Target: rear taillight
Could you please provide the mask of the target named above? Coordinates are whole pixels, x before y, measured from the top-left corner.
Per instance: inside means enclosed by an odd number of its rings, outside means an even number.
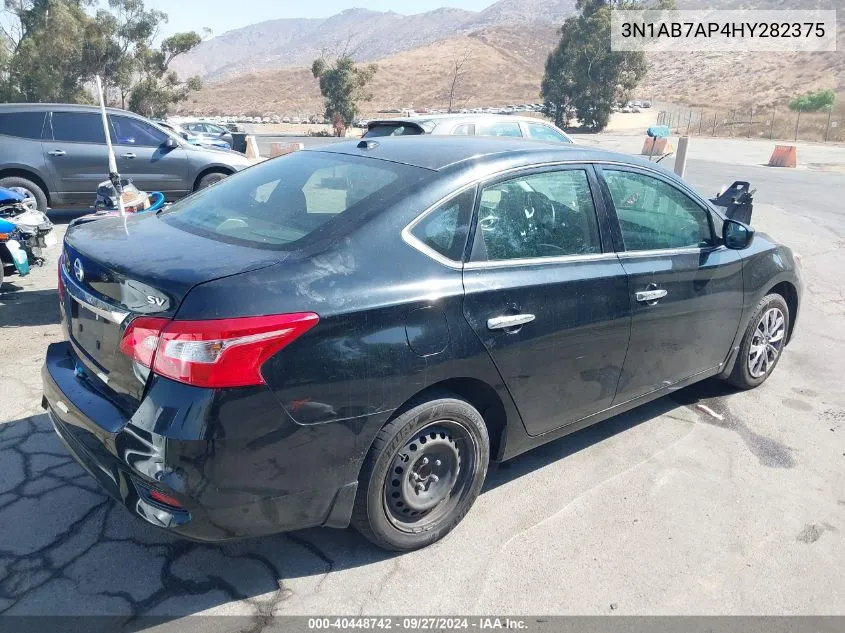
[[[200,321],[170,321],[159,318],[139,317],[132,321],[121,342],[121,351],[135,361],[153,370],[156,374],[195,386],[219,388],[258,385],[264,382],[260,372],[262,365],[277,352],[316,325],[320,318],[314,312]]]
[[[120,341],[120,350],[132,360],[139,363],[148,369],[152,367],[154,357],[162,330],[170,323],[170,319],[154,317],[138,317],[131,322]]]

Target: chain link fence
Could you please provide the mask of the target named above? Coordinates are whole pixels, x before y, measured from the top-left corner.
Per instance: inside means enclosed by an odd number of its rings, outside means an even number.
[[[685,109],[663,110],[658,113],[658,124],[667,125],[674,134],[683,135],[765,139],[790,141],[845,142],[845,110],[835,109],[829,112],[799,112],[788,110],[761,110],[753,109],[743,109],[712,111],[704,109]]]

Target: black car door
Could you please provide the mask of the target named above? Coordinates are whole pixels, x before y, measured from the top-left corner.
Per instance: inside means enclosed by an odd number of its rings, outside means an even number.
[[[609,208],[617,220],[613,226],[622,264],[629,277],[630,301],[632,312],[631,336],[615,403],[622,403],[716,367],[726,359],[739,324],[743,296],[742,261],[739,252],[726,249],[714,232],[711,214],[705,203],[659,172],[630,167],[604,165],[598,169]]]
[[[464,268],[464,315],[493,359],[513,397],[529,433],[535,436],[578,420],[612,405],[629,337],[630,311],[627,276],[610,244],[602,199],[591,165],[549,167],[502,176],[483,184],[478,199],[471,254]]]

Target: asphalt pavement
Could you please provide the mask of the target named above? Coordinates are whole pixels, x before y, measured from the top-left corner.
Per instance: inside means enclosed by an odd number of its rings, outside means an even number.
[[[801,253],[806,284],[796,334],[772,377],[757,390],[738,393],[715,381],[706,381],[521,456],[491,471],[481,497],[460,526],[446,540],[419,552],[396,556],[377,549],[351,530],[316,529],[224,545],[203,545],[177,540],[138,521],[100,492],[95,483],[66,453],[42,411],[40,367],[46,345],[61,338],[55,286],[55,252],[27,278],[14,278],[0,300],[0,391],[3,395],[0,429],[0,614],[154,614],[170,621],[198,613],[245,615],[257,631],[270,614],[824,614],[845,614],[845,395],[841,386],[845,367],[845,241],[844,174],[833,171],[776,169],[730,162],[727,152],[723,162],[691,159],[686,176],[705,195],[736,179],[749,180],[758,190],[752,224]]]

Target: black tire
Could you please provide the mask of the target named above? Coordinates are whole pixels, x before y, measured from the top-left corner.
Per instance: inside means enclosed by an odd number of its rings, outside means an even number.
[[[467,402],[451,394],[444,393],[410,408],[385,425],[377,435],[362,468],[351,524],[371,542],[390,551],[411,551],[431,544],[448,534],[464,517],[477,498],[485,479],[489,458],[489,439],[483,416]],[[421,510],[427,504],[437,504]]]
[[[46,194],[39,185],[25,178],[14,176],[0,179],[0,186],[7,188],[18,187],[25,189],[31,193],[37,204],[38,210],[46,213],[48,209],[48,202]]]
[[[782,355],[790,327],[790,313],[785,299],[780,294],[769,294],[760,301],[751,318],[744,334],[732,372],[727,380],[736,387],[746,390],[756,387],[763,383],[774,370]],[[773,337],[766,338],[767,324],[763,321],[774,312],[777,317],[778,311],[784,322],[776,321],[777,327]],[[755,344],[763,349],[752,359],[752,348]],[[774,347],[777,353],[773,354],[769,347]]]
[[[230,174],[220,171],[213,171],[202,176],[197,183],[195,191],[199,191],[220,181],[227,177]]]

